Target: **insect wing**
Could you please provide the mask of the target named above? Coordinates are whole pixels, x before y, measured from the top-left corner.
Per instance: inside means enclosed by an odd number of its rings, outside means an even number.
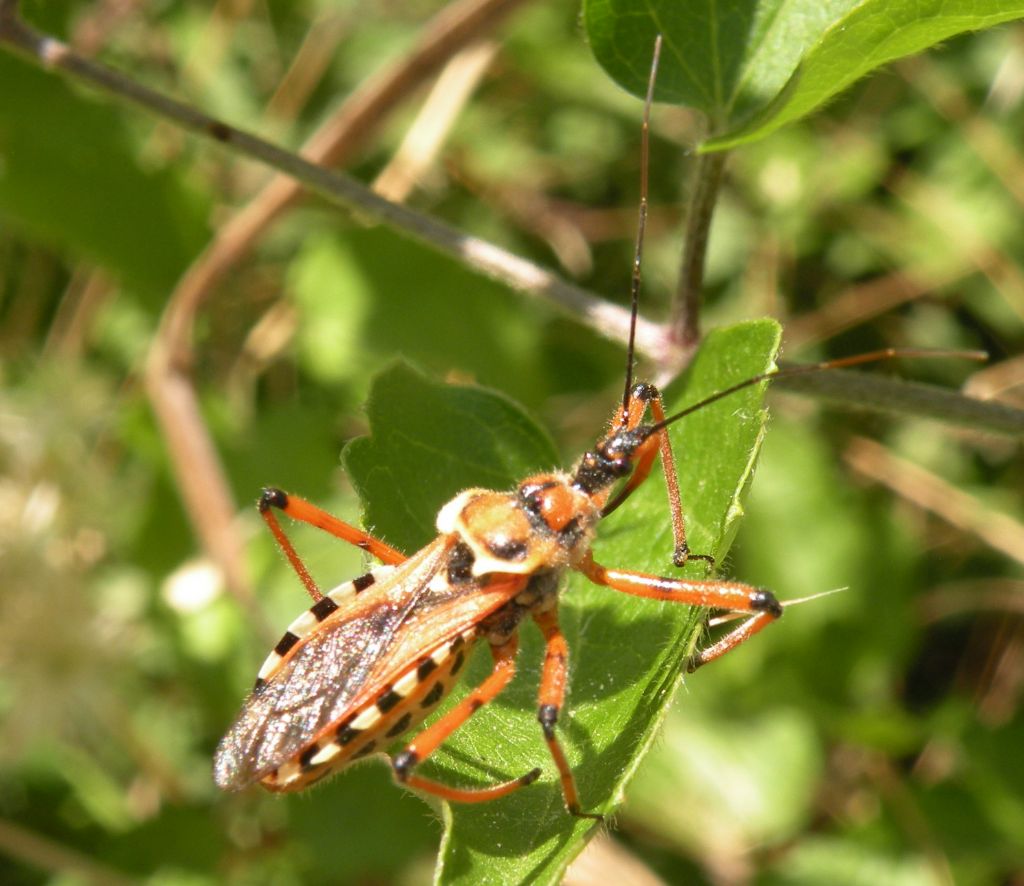
[[[368,573],[373,586],[360,593],[365,577],[341,586],[325,596],[338,606],[323,622],[304,630],[316,605],[293,622],[264,664],[254,688],[237,719],[218,746],[214,764],[214,780],[223,789],[240,790],[276,768],[300,750],[313,734],[331,722],[333,711],[344,711],[365,683],[417,598],[443,563],[444,548],[435,543],[398,568],[381,567]]]
[[[259,780],[301,752],[317,734],[345,716],[365,698],[384,687],[389,677],[424,653],[475,624],[482,617],[506,602],[524,583],[517,577],[514,582],[493,583],[484,578],[451,586],[445,576],[450,547],[442,537],[398,567],[382,567],[370,573],[372,587],[358,588],[370,580],[364,576],[327,594],[339,607],[317,623],[317,604],[295,621],[270,657],[235,723],[219,744],[214,763],[214,779],[221,789],[239,790]]]

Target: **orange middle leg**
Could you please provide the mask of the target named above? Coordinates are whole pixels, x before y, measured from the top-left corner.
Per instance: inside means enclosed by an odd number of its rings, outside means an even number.
[[[412,773],[412,769],[428,757],[460,726],[485,704],[492,700],[504,689],[515,673],[515,658],[518,648],[518,638],[514,635],[502,645],[490,647],[495,662],[491,675],[455,707],[439,720],[421,733],[392,760],[393,773],[398,782],[449,801],[468,803],[483,802],[499,798],[534,782],[542,773],[538,768],[518,778],[485,788],[467,789],[450,787]]]
[[[577,568],[594,583],[637,596],[704,607],[750,613],[751,617],[713,644],[695,653],[688,664],[688,670],[692,671],[730,651],[782,616],[784,609],[772,593],[743,583],[717,580],[692,580],[668,578],[630,571],[609,569],[597,563],[589,555]]]
[[[546,645],[539,692],[538,719],[543,729],[545,740],[559,773],[563,794],[568,811],[574,816],[602,820],[603,816],[599,814],[582,812],[573,775],[555,732],[555,726],[564,702],[567,682],[568,646],[558,624],[557,609],[552,609],[541,613],[534,613],[533,618],[543,633]]]

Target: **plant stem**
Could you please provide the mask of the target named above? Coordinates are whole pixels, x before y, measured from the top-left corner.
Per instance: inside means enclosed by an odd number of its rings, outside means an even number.
[[[698,155],[686,224],[683,256],[670,318],[670,339],[687,353],[693,350],[700,341],[700,311],[708,238],[713,215],[728,153],[723,151]]]

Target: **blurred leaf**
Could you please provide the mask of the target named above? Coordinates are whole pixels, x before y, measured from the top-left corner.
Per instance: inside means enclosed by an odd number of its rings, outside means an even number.
[[[538,402],[548,393],[550,382],[541,371],[537,357],[546,308],[524,312],[521,300],[503,286],[426,247],[383,228],[347,230],[337,245],[340,260],[351,264],[345,276],[355,276],[359,286],[369,288],[375,294],[361,319],[363,352],[390,360],[398,354],[437,372],[461,371],[482,384],[501,384],[502,391],[523,401]]]
[[[80,96],[58,78],[36,70],[0,52],[0,81],[3,85],[3,99],[0,103],[0,213],[12,223],[81,259],[91,260],[146,294],[164,296],[206,237],[205,207],[192,195],[187,194],[174,173],[145,170],[116,110]]]
[[[690,710],[685,696],[678,698],[666,720],[662,739],[656,744],[631,787],[624,814],[631,820],[640,824],[647,833],[680,847],[684,852],[728,866],[728,857],[741,856],[763,843],[777,843],[790,838],[809,819],[823,765],[816,735],[806,712],[777,709],[754,718],[724,718]]]
[[[302,867],[309,872],[305,882],[334,883],[394,882],[396,874],[417,857],[430,858],[435,852],[440,826],[434,817],[425,811],[421,802],[406,792],[395,788],[389,768],[376,761],[356,768],[329,784],[329,789],[289,798],[290,832],[299,837],[295,842],[305,856]]]
[[[290,291],[300,310],[300,322],[296,342],[301,362],[313,377],[328,383],[347,380],[359,367],[359,346],[364,335],[365,320],[374,293],[359,270],[354,258],[335,235],[320,232],[303,242],[299,252],[289,264]]]
[[[638,749],[648,747],[700,628],[699,615],[685,607],[629,599],[574,577],[564,601],[562,623],[574,655],[571,697],[559,727],[586,809],[610,813],[639,760]],[[420,546],[430,535],[438,507],[452,492],[472,484],[505,489],[524,476],[524,468],[545,467],[541,435],[515,440],[489,416],[506,414],[507,403],[479,390],[432,385],[432,397],[421,393],[422,381],[410,388],[408,370],[392,370],[376,384],[369,403],[372,437],[351,444],[345,459],[366,504],[368,523],[401,547]],[[444,882],[474,882],[485,876],[504,882],[555,882],[595,825],[567,815],[556,779],[549,776],[542,783],[496,803],[451,806],[439,877]],[[723,557],[742,511],[739,496],[749,480],[763,426],[759,390],[752,388],[673,426],[673,441],[682,463],[682,486],[693,550]],[[463,784],[522,774],[541,762],[551,772],[535,717],[536,677],[532,675],[540,654],[539,638],[527,628],[520,665],[527,674],[450,739],[426,768],[448,783]],[[711,334],[683,383],[667,392],[667,406],[674,410],[770,366],[779,335],[776,323],[760,321]],[[598,560],[617,566],[663,572],[669,568],[672,540],[662,482],[650,481],[621,509],[594,549]],[[483,677],[489,664],[478,654],[466,683]],[[518,439],[524,431],[512,424]]]
[[[826,882],[835,886],[876,886],[883,883],[887,886],[937,886],[946,881],[923,857],[901,856],[896,853],[886,854],[863,843],[831,837],[813,837],[799,843],[772,868],[774,883],[815,886]]]
[[[702,147],[715,151],[759,139],[783,125],[815,110],[850,84],[888,62],[914,54],[960,33],[989,27],[1024,16],[1024,4],[1018,0],[987,7],[971,0],[912,2],[908,0],[801,0],[785,3],[780,0],[747,0],[741,4],[721,2],[679,3],[674,0],[653,0],[640,8],[629,0],[584,0],[585,25],[595,56],[611,77],[637,96],[645,94],[656,33],[663,34],[664,44],[656,91],[658,100],[693,106],[707,115],[710,138]]]

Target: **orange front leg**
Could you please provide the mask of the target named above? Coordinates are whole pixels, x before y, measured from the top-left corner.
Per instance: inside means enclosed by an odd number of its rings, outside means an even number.
[[[606,517],[620,506],[648,477],[653,467],[655,457],[660,454],[667,492],[674,539],[673,564],[681,568],[689,559],[700,559],[714,565],[714,558],[709,554],[691,554],[686,540],[685,523],[675,459],[667,429],[662,428],[640,446],[635,455],[635,466],[628,480],[613,499],[602,509],[602,516]],[[640,423],[648,405],[655,423],[661,423],[666,419],[661,393],[655,386],[647,383],[639,383],[633,388],[628,415],[624,415],[620,406],[612,425],[613,429],[618,421],[629,428],[636,428]]]
[[[385,564],[397,565],[405,561],[406,556],[375,537],[337,518],[297,496],[292,496],[277,488],[264,488],[258,503],[259,511],[283,552],[314,601],[319,601],[324,596],[279,523],[271,508],[280,510],[292,518],[319,528],[369,553]]]
[[[713,644],[695,653],[688,664],[688,670],[692,671],[732,650],[783,615],[783,607],[771,592],[737,582],[717,580],[694,580],[667,578],[632,571],[608,569],[597,563],[589,555],[577,568],[594,583],[637,596],[704,607],[750,613],[751,617]]]

